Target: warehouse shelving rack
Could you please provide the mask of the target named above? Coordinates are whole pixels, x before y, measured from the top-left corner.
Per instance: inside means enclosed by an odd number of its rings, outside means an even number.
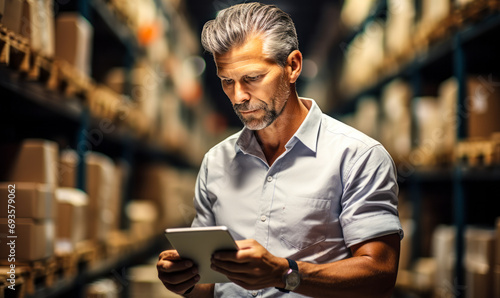
[[[140,163],[162,163],[181,169],[195,170],[197,165],[175,152],[146,141],[126,127],[119,127],[110,133],[102,133],[103,139],[93,144],[89,138],[89,132],[99,128],[100,119],[91,114],[85,98],[81,93],[66,95],[63,90],[48,88],[46,78],[30,79],[25,70],[12,65],[0,65],[0,108],[1,142],[17,141],[27,138],[41,138],[56,141],[62,149],[71,148],[76,150],[80,159],[77,170],[76,187],[85,191],[85,155],[90,150],[97,151],[114,158],[120,158],[133,167]],[[77,275],[72,278],[59,280],[51,287],[37,286],[34,293],[27,295],[29,297],[83,297],[85,285],[100,278],[109,277],[120,280],[120,275],[126,274],[126,269],[131,266],[145,262],[165,248],[168,243],[163,235],[157,235],[142,244],[133,246],[126,254],[108,258],[95,266],[85,266],[79,270]],[[75,0],[76,6],[82,15],[86,16],[93,24],[96,30],[100,30],[99,34],[107,34],[114,50],[120,51],[119,58],[112,61],[130,69],[135,60],[144,55],[144,49],[140,47],[132,32],[109,8],[108,4],[103,0],[95,0],[89,1]],[[121,227],[128,228],[124,207],[131,199],[131,184],[126,182],[122,206]],[[126,287],[128,283],[125,279],[122,286]]]
[[[499,72],[493,65],[500,65],[500,59],[493,61],[487,61],[488,57],[474,52],[476,49],[497,54],[500,45],[494,43],[500,32],[500,12],[482,13],[480,18],[469,23],[465,20],[463,25],[448,32],[445,37],[432,43],[426,52],[416,54],[414,58],[394,72],[380,78],[376,83],[361,90],[353,95],[346,96],[329,114],[338,117],[355,112],[359,100],[366,96],[371,96],[380,99],[383,88],[394,79],[401,78],[411,83],[414,97],[426,95],[425,85],[443,81],[453,75],[458,81],[457,104],[458,111],[464,108],[467,94],[466,85],[466,78],[469,73],[490,73]],[[416,168],[411,171],[403,171],[399,173],[399,181],[401,188],[407,191],[412,205],[412,216],[416,223],[414,234],[415,240],[412,246],[412,259],[422,256],[420,240],[424,238],[420,226],[425,212],[422,199],[422,191],[427,187],[443,188],[450,198],[441,198],[452,205],[446,224],[453,224],[456,228],[455,254],[456,254],[453,291],[456,297],[465,297],[465,270],[463,262],[465,229],[467,224],[491,224],[500,214],[479,199],[480,208],[471,209],[471,193],[479,188],[487,189],[478,192],[477,196],[492,194],[496,183],[500,182],[500,166],[469,166],[461,161],[451,165],[429,168]],[[387,8],[386,0],[378,2],[358,31],[346,37],[346,43],[351,42],[357,34],[362,34],[366,24],[376,19],[385,17]],[[457,128],[456,132],[457,142],[467,138],[467,118],[457,114]],[[417,121],[412,116],[412,135],[416,132]],[[481,217],[473,212],[484,213]],[[412,143],[417,139],[413,135]]]

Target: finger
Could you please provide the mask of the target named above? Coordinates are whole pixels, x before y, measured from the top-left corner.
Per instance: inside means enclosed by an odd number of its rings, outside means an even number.
[[[253,239],[246,239],[242,240],[239,240],[235,241],[237,245],[240,250],[243,249],[247,249],[252,247],[256,245],[259,242],[257,242]]]
[[[178,272],[171,273],[159,271],[158,274],[159,279],[163,282],[169,284],[176,285],[184,283],[192,279],[198,275],[198,271],[194,266],[193,268],[186,270]]]
[[[230,272],[237,273],[243,273],[248,272],[249,268],[248,264],[246,263],[240,263],[229,261],[225,261],[219,260],[212,258],[211,261],[212,265],[216,266],[218,268],[223,269]]]
[[[241,260],[239,260],[237,256],[237,252],[233,251],[216,251],[211,257],[217,260],[226,261],[237,262],[241,262]]]
[[[186,270],[195,267],[193,262],[191,260],[171,261],[165,260],[161,260],[157,262],[157,270],[160,271],[169,273],[172,272],[176,272]]]
[[[164,250],[166,251],[162,251],[159,256],[159,260],[172,260],[170,261],[177,260],[181,260],[181,258],[177,251],[175,250]]]
[[[177,284],[171,284],[163,282],[164,285],[168,290],[181,295],[185,293],[188,289],[195,285],[199,280],[200,279],[199,275],[197,275],[192,278],[184,282]]]

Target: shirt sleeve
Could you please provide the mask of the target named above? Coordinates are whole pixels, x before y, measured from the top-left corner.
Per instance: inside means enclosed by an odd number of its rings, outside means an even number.
[[[398,203],[398,190],[396,168],[392,159],[385,149],[380,144],[370,148],[365,152],[355,161],[345,177],[343,183],[344,190],[341,202],[342,208],[340,219],[343,231],[345,243],[349,247],[367,240],[395,233],[399,233],[401,240],[403,236],[403,231],[399,219],[397,207]]]
[[[194,205],[196,211],[196,215],[192,223],[192,227],[215,226],[215,219],[214,215],[212,211],[212,205],[208,195],[207,185],[208,167],[208,158],[206,154],[200,168],[197,178],[195,186]]]

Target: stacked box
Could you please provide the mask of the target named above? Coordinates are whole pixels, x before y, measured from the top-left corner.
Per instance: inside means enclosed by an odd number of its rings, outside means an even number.
[[[77,13],[66,12],[64,13],[60,13],[56,19],[55,36],[55,56],[64,60],[72,65],[83,74],[90,75],[91,73],[91,61],[92,47],[93,27],[85,18]]]
[[[431,254],[436,262],[436,269],[434,287],[435,297],[453,297],[453,286],[455,286],[453,276],[454,278],[455,262],[455,246],[456,228],[452,226],[439,225],[435,230],[432,236],[432,250]]]
[[[18,182],[2,182],[0,185],[0,195],[5,208],[0,208],[0,235],[2,235],[2,241],[7,243],[13,238],[6,238],[6,235],[15,235],[15,262],[29,262],[47,258],[53,255],[54,249],[54,222],[57,212],[54,194],[54,190],[49,184]],[[0,260],[8,259],[10,247],[6,245],[0,245]],[[15,194],[15,203],[11,204],[15,208],[10,210],[7,206],[7,199],[10,194]],[[8,223],[15,223],[14,234],[9,233]],[[15,215],[15,218],[9,217],[9,215]],[[8,222],[12,218],[15,222]],[[15,213],[9,211],[15,209]]]
[[[53,219],[57,217],[56,203],[54,195],[54,189],[47,184],[26,182],[0,182],[0,193],[2,201],[7,200],[9,193],[9,189],[15,189],[15,214],[16,218],[30,218],[36,220],[40,220]],[[7,218],[8,211],[5,205],[0,210],[0,218]],[[15,188],[9,188],[9,184],[15,186]]]
[[[440,84],[438,93],[439,101],[439,113],[441,121],[441,134],[440,132],[441,140],[440,145],[437,153],[447,158],[446,162],[451,162],[453,159],[453,154],[457,140],[457,101],[458,83],[456,78],[452,77]]]
[[[61,187],[56,189],[55,194],[57,201],[57,208],[59,216],[58,216],[56,224],[56,239],[59,241],[63,241],[69,244],[71,249],[75,248],[76,244],[86,239],[87,234],[85,222],[87,219],[88,197],[86,193],[78,189]]]
[[[378,136],[378,127],[379,111],[378,102],[375,98],[371,97],[364,97],[358,102],[354,122],[354,127],[369,136],[375,139],[379,139]]]
[[[466,230],[465,236],[466,246],[465,258],[466,280],[466,297],[471,298],[486,298],[493,297],[493,274],[495,251],[495,231],[489,229],[473,228],[471,227]]]
[[[31,182],[47,184],[54,188],[58,185],[57,177],[58,157],[58,147],[56,143],[50,141],[37,139],[27,139],[18,144],[7,145],[0,147],[0,160],[4,166],[0,168],[0,181]]]
[[[1,23],[3,18],[5,6],[5,0],[0,0],[0,25]]]
[[[126,191],[126,187],[128,183],[131,171],[131,168],[129,163],[123,160],[116,161],[116,166],[114,170],[113,189],[111,197],[110,206],[111,211],[113,215],[113,220],[111,224],[111,230],[120,230],[120,225],[122,213],[122,203],[124,195]]]
[[[446,25],[443,21],[451,14],[452,10],[452,4],[450,0],[423,0],[421,6],[421,11],[420,18],[416,27],[416,32],[415,37],[422,42],[427,42],[430,35],[434,33],[438,30],[443,30]]]
[[[411,148],[411,123],[410,102],[412,94],[411,89],[408,83],[398,79],[391,82],[384,88],[382,98],[383,119],[380,130],[380,140],[396,161],[404,159],[409,155]]]
[[[158,118],[160,91],[159,87],[163,80],[162,74],[153,68],[146,62],[139,62],[134,68],[132,72],[132,88],[131,92],[133,101],[137,104],[137,108],[144,116],[148,126],[149,127],[156,123]]]
[[[400,57],[408,54],[411,49],[413,38],[413,28],[415,20],[415,9],[413,0],[389,0],[388,3],[389,13],[386,25],[386,47],[388,54]]]
[[[89,207],[87,217],[87,223],[89,224],[87,237],[90,239],[105,241],[115,218],[110,205],[113,194],[114,164],[110,158],[102,154],[93,152],[86,155],[86,170],[87,174],[86,178],[87,186],[86,190],[89,198]]]
[[[15,240],[15,262],[18,263],[35,261],[45,259],[51,257],[54,252],[54,220],[49,220],[39,221],[29,218],[16,218],[15,229],[15,234],[17,237]],[[10,246],[5,244],[10,242],[12,239],[7,238],[2,240],[2,245],[0,246],[1,260],[5,260],[9,261]],[[5,235],[9,235],[8,219],[4,218],[0,218],[0,234]]]
[[[88,217],[85,221],[87,224],[87,238],[102,241],[106,240],[108,232],[113,229],[118,229],[120,222],[121,208],[124,184],[130,172],[129,165],[124,162],[119,162],[117,166],[110,158],[102,154],[94,152],[90,152],[85,156],[86,168],[86,190],[89,199],[88,212]],[[59,170],[61,186],[65,187],[76,188],[76,172],[79,161],[78,156],[74,150],[66,150],[61,153]]]
[[[21,21],[23,6],[23,0],[4,0],[4,5],[2,21],[2,25],[11,31],[17,34],[20,33],[21,27]]]
[[[59,186],[64,187],[76,188],[76,175],[78,166],[80,162],[79,155],[73,150],[67,149],[60,152],[60,160],[58,169],[59,171]]]
[[[133,200],[128,204],[126,208],[126,212],[130,222],[130,233],[133,239],[138,240],[145,240],[151,236],[155,235],[156,228],[155,226],[157,221],[158,215],[157,204],[150,200]]]
[[[497,116],[500,114],[500,90],[497,86],[498,79],[491,77],[486,77],[479,76],[475,77],[469,77],[467,81],[467,94],[468,92],[466,107],[468,126],[468,134],[469,138],[490,138],[493,133],[500,131],[500,117]]]
[[[47,258],[53,255],[54,249],[54,222],[56,218],[56,214],[54,191],[57,186],[57,173],[56,169],[58,149],[57,144],[46,140],[28,139],[17,144],[5,145],[0,148],[0,160],[3,165],[0,169],[0,181],[7,181],[0,184],[0,194],[6,207],[0,209],[0,235],[16,235],[15,258],[16,262],[29,262]],[[1,260],[9,256],[10,246],[0,246]],[[12,234],[8,225],[9,219],[16,224]],[[14,208],[7,208],[9,195],[14,201],[10,203]],[[6,238],[1,241],[12,240]]]
[[[350,0],[345,0],[342,8],[341,17],[343,23],[348,27],[354,29],[361,25],[364,20],[368,17],[376,2],[377,1],[371,0],[362,1]]]
[[[419,97],[414,99],[414,107],[417,124],[417,134],[418,146],[412,153],[411,162],[415,165],[431,166],[436,164],[439,150],[441,148],[442,138],[441,124],[442,122],[440,118],[439,103],[436,97]]]
[[[136,198],[143,200],[151,200],[159,207],[159,224],[161,228],[177,226],[185,226],[190,224],[194,216],[193,198],[194,194],[195,178],[190,178],[190,175],[181,173],[165,166],[147,166],[142,172],[140,177],[136,194]]]
[[[29,39],[31,49],[47,57],[52,57],[54,54],[54,18],[53,13],[52,0],[26,0],[24,3],[21,25],[21,34]]]

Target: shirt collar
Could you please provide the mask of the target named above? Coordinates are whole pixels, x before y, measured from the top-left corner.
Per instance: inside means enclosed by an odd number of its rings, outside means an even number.
[[[321,122],[322,115],[322,111],[313,99],[305,98],[299,98],[309,110],[307,115],[303,122],[295,133],[285,146],[289,150],[294,146],[297,141],[301,142],[312,151],[316,153],[317,147],[317,139]],[[244,127],[241,132],[235,145],[236,152],[242,151],[243,152],[258,155],[262,152],[253,131]]]

